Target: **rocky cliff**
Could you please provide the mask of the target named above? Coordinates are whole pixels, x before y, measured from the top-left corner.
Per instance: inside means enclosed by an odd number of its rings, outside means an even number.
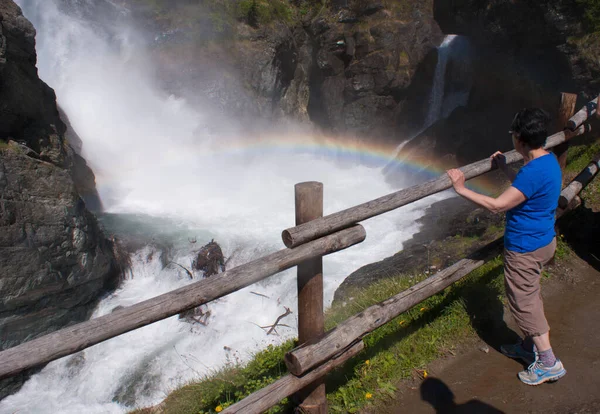
[[[125,4],[132,10],[132,14],[151,35],[158,74],[169,90],[204,105],[207,110],[221,109],[236,116],[272,122],[290,118],[312,125],[332,134],[397,142],[399,130],[404,133],[417,128],[424,117],[437,58],[437,47],[444,37],[433,17],[433,1],[334,1],[324,5],[318,1],[286,1],[258,2],[258,16],[254,22],[242,6],[250,1],[213,2],[207,1],[192,5],[185,1],[155,2],[163,5],[152,7],[142,0],[126,0]]]
[[[510,146],[505,133],[515,111],[524,106],[542,106],[551,113],[556,113],[560,92],[581,93],[582,102],[596,92],[600,71],[599,59],[600,39],[586,22],[584,1],[546,0],[539,2],[503,0],[484,2],[478,0],[418,1],[337,0],[325,3],[305,0],[261,2],[239,1],[203,1],[200,6],[181,0],[146,13],[142,18],[159,40],[155,48],[160,74],[169,88],[176,93],[210,103],[209,107],[235,112],[236,116],[274,120],[294,118],[335,135],[369,140],[378,139],[397,144],[419,132],[426,124],[440,44],[444,33],[461,35],[470,48],[468,69],[463,56],[450,61],[444,74],[446,97],[460,84],[466,82],[467,104],[453,111],[440,110],[446,114],[407,146],[401,157],[450,159],[450,164],[465,163]],[[256,15],[250,16],[243,4],[257,4]],[[138,11],[142,0],[127,0],[128,7]],[[193,27],[201,18],[203,31]]]
[[[88,318],[99,295],[116,282],[118,271],[112,244],[102,233],[94,216],[88,210],[80,194],[95,194],[94,175],[68,143],[65,136],[67,127],[60,119],[53,90],[38,78],[36,66],[35,31],[31,23],[24,18],[19,7],[9,0],[1,0],[0,5],[0,349],[6,349],[33,338]],[[24,376],[0,382],[0,397],[15,390]]]

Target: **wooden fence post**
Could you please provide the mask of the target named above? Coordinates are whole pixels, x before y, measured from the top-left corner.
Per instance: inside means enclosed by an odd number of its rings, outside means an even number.
[[[561,97],[557,120],[556,121],[556,130],[561,131],[566,128],[569,120],[575,113],[575,107],[577,99],[577,94],[561,93]],[[557,158],[563,174],[566,164],[567,156],[569,145],[569,141],[565,141],[564,143],[560,144],[553,149],[553,151]]]
[[[317,339],[324,334],[323,293],[322,256],[303,262],[297,266],[298,304],[298,335],[300,344]],[[323,216],[323,184],[318,182],[303,182],[295,185],[295,200],[296,226]],[[327,414],[327,404],[324,379],[320,379],[300,391],[296,395],[299,405],[300,412],[312,414]]]

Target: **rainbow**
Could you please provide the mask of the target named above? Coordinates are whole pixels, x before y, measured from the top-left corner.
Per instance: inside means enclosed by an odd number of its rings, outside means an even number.
[[[260,156],[265,154],[272,155],[307,154],[337,161],[355,162],[360,161],[362,165],[381,168],[386,171],[397,170],[410,174],[418,175],[421,180],[430,180],[438,177],[454,166],[433,157],[397,158],[398,147],[370,142],[361,142],[357,140],[329,139],[315,139],[311,136],[289,135],[284,138],[278,137],[254,139],[225,141],[222,145],[205,153],[206,156]],[[486,194],[493,194],[498,192],[499,188],[498,183],[483,176],[469,181],[469,186],[479,192]]]

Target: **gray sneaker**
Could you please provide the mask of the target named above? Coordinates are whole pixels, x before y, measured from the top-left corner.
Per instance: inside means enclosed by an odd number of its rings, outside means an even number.
[[[564,376],[567,372],[561,361],[557,359],[554,365],[550,367],[546,367],[539,361],[532,363],[527,370],[518,373],[519,380],[528,385],[538,385],[543,383],[556,381]]]
[[[522,342],[520,342],[515,344],[503,345],[500,347],[500,351],[506,356],[510,358],[516,359],[520,359],[528,365],[530,365],[536,360],[536,356],[534,352],[529,352],[522,347]]]

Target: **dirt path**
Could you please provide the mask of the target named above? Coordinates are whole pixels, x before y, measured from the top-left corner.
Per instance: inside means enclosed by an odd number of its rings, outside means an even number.
[[[429,376],[426,382],[419,380],[407,381],[400,384],[394,405],[377,412],[396,413],[558,413],[600,414],[600,273],[578,257],[573,256],[558,266],[549,269],[554,277],[543,284],[543,293],[547,317],[551,327],[551,340],[557,356],[562,360],[567,370],[567,375],[556,383],[532,387],[521,383],[516,376],[517,372],[523,369],[523,364],[505,357],[496,350],[502,338],[497,337],[498,341],[486,339],[488,344],[479,339],[460,346],[456,355],[433,362],[427,369]],[[511,317],[505,311],[505,320],[509,328],[517,331]],[[420,397],[423,391],[427,399],[438,405],[438,410]],[[455,396],[453,404],[448,388]],[[489,352],[485,353],[480,349],[489,347]],[[448,403],[442,408],[444,400]]]

